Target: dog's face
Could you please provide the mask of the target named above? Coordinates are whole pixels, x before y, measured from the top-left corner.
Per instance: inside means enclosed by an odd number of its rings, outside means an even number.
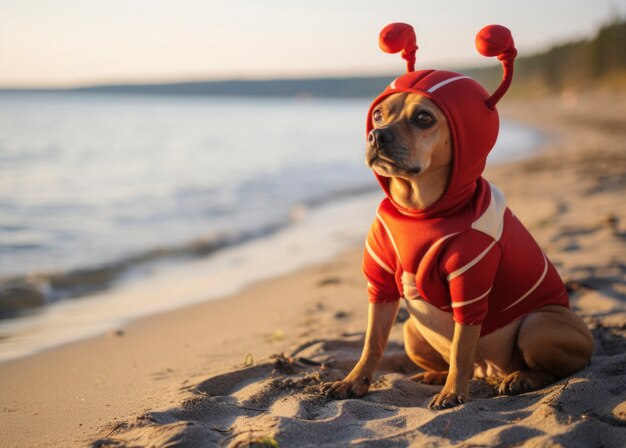
[[[452,149],[450,133],[446,117],[438,107],[429,99],[419,93],[397,93],[386,98],[373,109],[371,117],[373,128],[368,137],[366,156],[366,164],[382,177],[398,177],[406,179],[413,179],[429,170],[450,166],[452,157]]]

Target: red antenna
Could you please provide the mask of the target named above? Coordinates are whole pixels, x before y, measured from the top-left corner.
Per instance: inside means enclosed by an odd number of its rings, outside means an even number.
[[[509,29],[500,25],[488,25],[478,32],[475,42],[478,52],[484,56],[491,57],[496,56],[502,62],[503,70],[503,78],[498,88],[486,102],[487,107],[493,110],[498,102],[508,89],[512,81],[514,64],[514,60],[517,53],[511,33]]]
[[[416,37],[415,32],[412,26],[404,23],[393,23],[388,25],[380,32],[379,39],[379,46],[384,52],[394,54],[402,51],[401,57],[406,60],[407,66],[407,72],[413,72],[415,68],[416,51],[418,47],[416,44]]]

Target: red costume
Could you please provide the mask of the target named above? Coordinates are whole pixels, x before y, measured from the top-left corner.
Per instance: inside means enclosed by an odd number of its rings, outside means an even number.
[[[466,325],[482,324],[481,335],[485,335],[526,315],[537,308],[550,304],[568,307],[568,297],[558,273],[529,233],[508,208],[503,193],[482,178],[487,156],[497,139],[499,120],[495,105],[510,84],[516,51],[509,30],[500,26],[489,26],[480,31],[476,40],[479,51],[486,56],[497,56],[504,64],[504,79],[497,91],[491,96],[475,81],[458,73],[435,70],[413,71],[416,47],[413,29],[406,24],[391,24],[381,32],[381,49],[393,53],[401,51],[410,72],[394,80],[373,103],[368,114],[367,133],[373,129],[371,114],[377,104],[391,94],[401,92],[417,92],[431,99],[445,114],[451,131],[453,151],[453,163],[450,181],[444,194],[436,203],[424,210],[408,210],[394,202],[388,190],[388,180],[376,175],[387,196],[381,203],[366,241],[363,264],[363,270],[368,280],[369,301],[374,303],[393,301],[403,297],[409,300],[424,300],[439,309],[450,313],[455,322]]]

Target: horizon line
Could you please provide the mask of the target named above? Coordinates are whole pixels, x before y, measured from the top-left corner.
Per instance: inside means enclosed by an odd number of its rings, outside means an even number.
[[[163,79],[150,79],[138,80],[128,79],[93,81],[53,85],[40,84],[26,85],[14,84],[0,85],[0,91],[67,91],[106,87],[151,86],[164,86],[205,83],[248,82],[260,83],[269,82],[309,81],[318,80],[342,80],[357,79],[390,78],[401,76],[404,72],[390,72],[373,72],[369,74],[355,73],[320,74],[319,76],[303,75],[283,75],[255,76],[239,75],[216,77],[198,77]],[[475,66],[467,66],[462,68],[442,67],[443,70],[464,71],[488,69],[500,66],[495,63],[494,64]]]

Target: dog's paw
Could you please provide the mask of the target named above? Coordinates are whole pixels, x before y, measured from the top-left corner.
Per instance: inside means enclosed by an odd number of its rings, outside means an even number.
[[[448,375],[448,371],[441,371],[437,372],[425,372],[417,374],[411,377],[410,380],[413,381],[425,384],[434,385],[442,385],[446,382]]]
[[[514,372],[505,377],[500,384],[498,390],[501,395],[517,395],[538,389],[546,386],[556,381],[555,377],[547,372],[528,370],[524,370]]]
[[[445,392],[441,392],[435,396],[428,406],[430,409],[439,410],[446,409],[458,406],[467,402],[468,398],[466,394],[462,393]]]
[[[324,383],[321,388],[322,393],[327,397],[336,399],[359,398],[365,395],[369,389],[370,383],[369,378],[365,377],[358,380],[346,380],[329,383]]]

